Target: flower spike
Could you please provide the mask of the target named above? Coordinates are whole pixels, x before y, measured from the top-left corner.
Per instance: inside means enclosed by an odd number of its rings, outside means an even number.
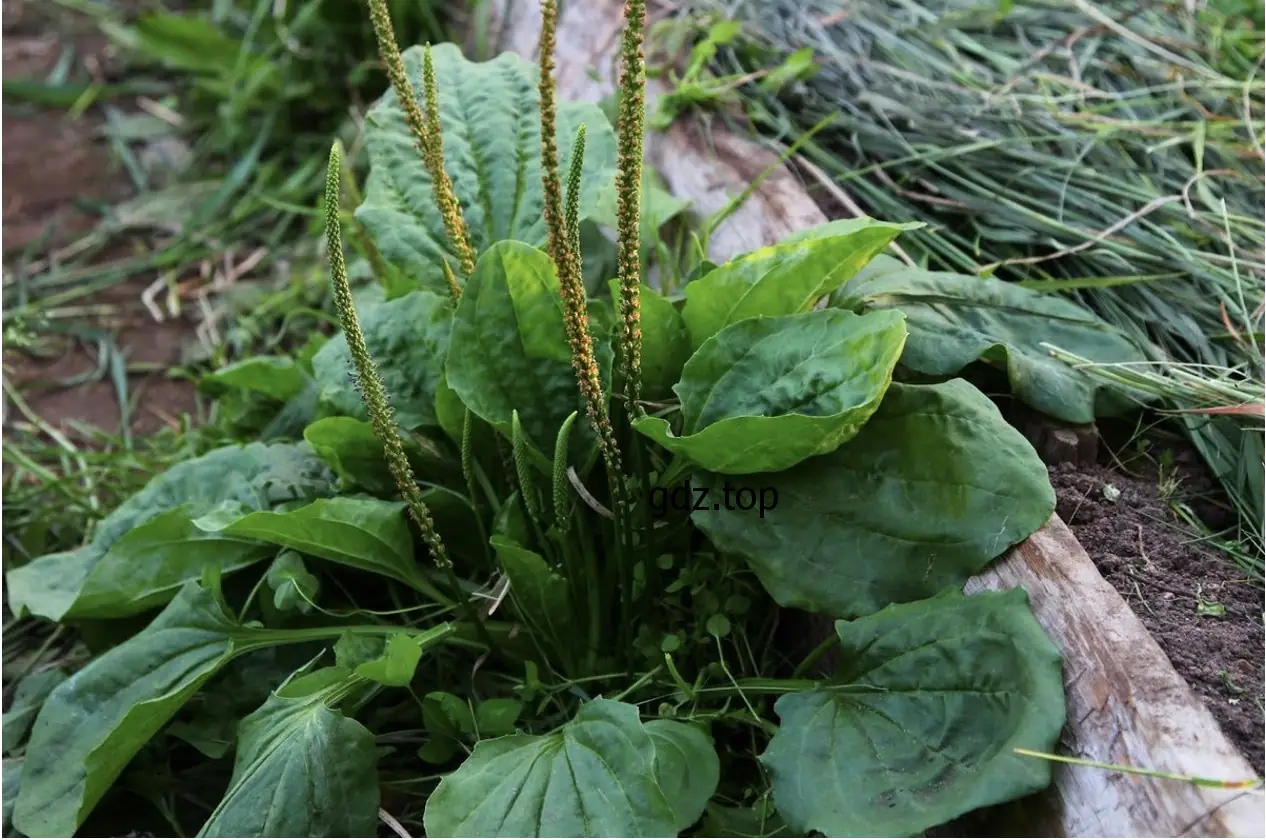
[[[539,49],[539,75],[538,86],[540,110],[542,184],[544,196],[544,219],[546,224],[548,253],[557,265],[561,266],[569,244],[564,226],[559,159],[556,137],[556,110],[554,82],[554,59],[558,10],[557,0],[542,0],[542,28]]]
[[[337,143],[331,150],[328,166],[325,199],[327,246],[334,296],[340,320],[356,370],[356,377],[375,435],[383,447],[388,465],[406,503],[410,516],[414,519],[436,565],[443,569],[450,569],[452,564],[413,474],[395,421],[386,390],[366,345],[354,305],[343,252],[340,216],[340,190],[341,156]]]
[[[641,367],[640,289],[641,281],[640,250],[640,205],[644,138],[646,77],[643,44],[646,15],[646,0],[627,0],[625,7],[625,28],[621,46],[622,65],[619,88],[618,125],[617,214],[620,335],[619,370],[631,415],[638,416],[644,411],[640,405]]]
[[[622,475],[622,461],[605,400],[590,328],[578,235],[573,235],[573,224],[578,231],[578,199],[584,160],[586,126],[582,123],[578,128],[573,147],[569,176],[568,215],[564,216],[556,139],[556,120],[554,100],[553,57],[558,8],[556,0],[543,0],[543,19],[540,67],[540,99],[543,184],[550,254],[557,268],[564,307],[564,318],[573,366],[586,407],[586,414],[598,437],[600,450],[612,478]]]

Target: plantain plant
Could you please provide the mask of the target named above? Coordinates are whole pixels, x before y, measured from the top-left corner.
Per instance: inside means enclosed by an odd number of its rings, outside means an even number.
[[[19,755],[13,826],[30,837],[73,834],[138,755],[170,742],[232,764],[232,775],[201,836],[370,836],[387,786],[423,802],[427,836],[906,836],[1048,785],[1049,767],[1013,750],[1052,751],[1065,718],[1060,658],[1018,590],[963,596],[963,582],[1048,520],[1055,498],[1040,459],[984,395],[961,379],[898,380],[909,331],[904,312],[863,291],[880,281],[865,266],[908,226],[867,219],[832,222],[719,265],[701,263],[677,298],[647,285],[643,189],[645,2],[627,2],[616,127],[593,105],[555,101],[553,58],[557,2],[546,0],[539,67],[511,54],[472,64],[452,44],[399,51],[381,0],[369,7],[392,86],[367,116],[371,170],[355,223],[369,235],[382,282],[354,289],[343,249],[340,149],[331,151],[326,199],[328,251],[341,332],[313,354],[257,360],[218,375],[218,383],[291,397],[316,388],[321,404],[298,441],[227,447],[172,469],[102,522],[84,548],[39,559],[7,576],[11,608],[58,621],[116,620],[162,612],[49,692]],[[284,647],[300,657],[251,709],[233,688],[248,664]],[[615,193],[614,276],[592,275],[590,225]]]

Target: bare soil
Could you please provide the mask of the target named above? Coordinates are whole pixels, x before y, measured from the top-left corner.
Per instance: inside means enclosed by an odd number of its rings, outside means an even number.
[[[16,257],[34,243],[37,258],[89,231],[97,219],[85,202],[115,202],[131,195],[132,185],[98,133],[102,121],[90,111],[76,118],[62,111],[6,102],[3,107],[3,240],[7,286]],[[57,383],[97,369],[96,350],[68,337],[42,359],[6,346],[3,354],[6,377],[21,389],[34,413],[73,436],[72,421],[117,432],[121,414],[109,377],[68,388]],[[43,3],[3,0],[3,68],[5,79],[44,79],[68,47],[75,49],[75,77],[106,78],[114,59],[109,45],[86,18],[50,12]],[[191,325],[181,321],[154,322],[141,303],[140,294],[154,278],[141,276],[75,303],[110,304],[113,308],[107,327],[129,362],[165,367],[179,362]],[[139,401],[132,412],[132,433],[146,435],[194,409],[193,389],[188,382],[173,379],[161,372],[129,376],[129,392]],[[120,242],[102,258],[127,256],[131,243]],[[15,412],[6,411],[6,422],[16,419]]]
[[[1152,474],[1132,475],[1103,466],[1079,467],[1064,463],[1051,469],[1051,479],[1058,497],[1057,512],[1074,533],[1106,580],[1113,585],[1156,639],[1180,675],[1204,701],[1225,732],[1261,776],[1266,752],[1263,733],[1264,667],[1263,589],[1244,578],[1225,556],[1202,545],[1181,528],[1168,503],[1161,497],[1159,476]]]

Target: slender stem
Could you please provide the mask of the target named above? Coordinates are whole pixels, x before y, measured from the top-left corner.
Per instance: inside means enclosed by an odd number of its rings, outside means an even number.
[[[832,632],[808,654],[795,670],[793,674],[795,678],[805,677],[816,664],[831,650],[840,644],[839,637]]]
[[[489,542],[489,537],[481,513],[481,507],[477,499],[476,484],[474,465],[475,461],[472,447],[473,425],[473,415],[468,409],[464,414],[460,453],[461,467],[469,495],[486,561],[491,569],[496,565]]]
[[[652,680],[662,670],[664,666],[660,665],[643,675],[631,685],[611,699],[619,701],[628,696]]]
[[[819,680],[803,679],[744,678],[736,680],[730,686],[707,687],[695,689],[694,694],[721,697],[745,694],[783,694],[804,691],[813,691],[823,688],[823,682]]]

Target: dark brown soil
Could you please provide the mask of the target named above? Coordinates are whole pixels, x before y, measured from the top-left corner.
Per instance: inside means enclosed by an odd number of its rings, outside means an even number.
[[[39,245],[32,257],[36,259],[86,233],[97,219],[83,207],[84,201],[115,202],[132,193],[130,181],[97,133],[102,121],[91,111],[76,118],[60,110],[4,103],[3,180],[3,235],[7,286],[13,258],[34,242]],[[98,362],[96,350],[69,339],[49,343],[40,358],[6,346],[3,355],[6,378],[19,389],[35,414],[73,436],[72,421],[117,432],[121,415],[113,383],[106,377],[71,388],[57,383],[96,370]],[[3,0],[3,68],[5,79],[43,79],[71,45],[77,56],[72,78],[103,78],[115,61],[110,47],[88,18],[51,11],[43,3]],[[189,322],[169,320],[159,325],[148,314],[139,296],[154,278],[144,275],[74,303],[110,305],[110,322],[94,324],[106,327],[130,364],[146,364],[161,368],[178,363],[191,332]],[[195,408],[192,386],[159,372],[129,376],[129,394],[138,401],[132,412],[132,432],[142,435],[151,433]],[[121,241],[101,259],[128,256],[134,243]],[[21,421],[17,411],[6,408],[6,423]]]
[[[1160,483],[1155,476],[1134,477],[1102,466],[1081,467],[1065,464],[1050,469],[1058,500],[1057,513],[1067,523],[1107,581],[1115,587],[1159,643],[1180,675],[1205,702],[1227,735],[1261,775],[1264,763],[1263,719],[1264,681],[1263,589],[1244,578],[1225,556],[1202,546],[1180,526],[1160,492]]]

